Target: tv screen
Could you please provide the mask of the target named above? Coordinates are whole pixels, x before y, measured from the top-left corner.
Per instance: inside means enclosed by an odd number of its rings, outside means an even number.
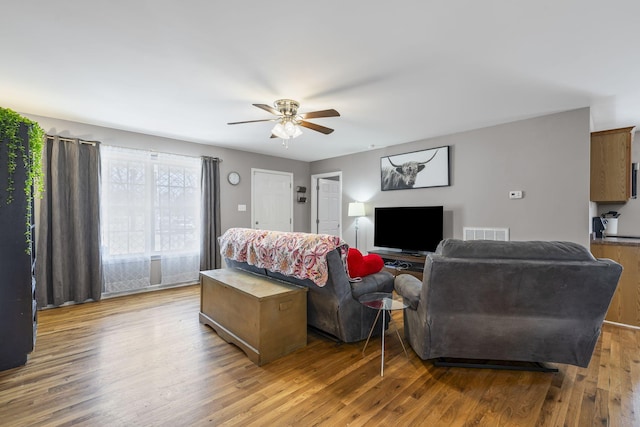
[[[405,252],[433,252],[443,237],[443,206],[422,206],[420,207],[376,207],[374,213],[374,246],[384,248],[399,249]]]

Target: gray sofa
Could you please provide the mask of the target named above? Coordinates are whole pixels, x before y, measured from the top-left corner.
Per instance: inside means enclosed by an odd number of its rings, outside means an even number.
[[[366,276],[361,281],[350,283],[338,249],[334,249],[326,254],[329,277],[327,283],[321,288],[310,280],[302,280],[241,262],[225,258],[226,267],[239,268],[266,276],[307,287],[307,324],[343,342],[354,342],[366,339],[369,331],[376,317],[377,311],[367,307],[358,302],[358,298],[365,294],[375,292],[393,292],[394,278],[390,273],[384,271]],[[379,327],[373,331],[380,331]]]
[[[404,311],[404,324],[405,334],[411,346],[421,359],[452,358],[531,362],[551,362],[569,364],[585,367],[589,364],[606,313],[623,268],[609,259],[595,259],[586,248],[572,242],[520,242],[464,241],[449,239],[441,242],[435,253],[427,255],[422,282],[410,275],[399,275],[395,280],[395,289],[410,306]]]

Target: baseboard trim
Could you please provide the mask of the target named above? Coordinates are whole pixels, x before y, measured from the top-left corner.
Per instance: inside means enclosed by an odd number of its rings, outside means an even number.
[[[185,282],[181,283],[162,285],[153,285],[138,289],[121,291],[108,292],[102,293],[101,297],[103,300],[113,298],[150,292],[188,286],[198,285],[200,282]]]

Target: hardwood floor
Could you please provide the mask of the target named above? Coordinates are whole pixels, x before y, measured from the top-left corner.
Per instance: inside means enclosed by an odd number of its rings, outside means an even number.
[[[190,286],[40,312],[36,349],[25,366],[0,373],[0,425],[15,426],[83,425],[90,426],[172,426],[233,425],[252,426],[309,425],[480,426],[640,426],[640,331],[605,324],[593,358],[587,370],[562,364],[556,374],[435,367],[429,362],[422,361],[410,350],[407,360],[397,339],[388,332],[384,377],[380,377],[380,340],[374,339],[362,357],[362,343],[338,345],[310,332],[307,347],[261,367],[255,365],[236,347],[221,340],[213,330],[198,323],[199,286]],[[397,311],[395,320],[401,328],[402,314]]]

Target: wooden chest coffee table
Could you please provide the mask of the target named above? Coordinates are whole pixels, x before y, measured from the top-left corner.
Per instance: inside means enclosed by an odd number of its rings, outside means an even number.
[[[267,278],[263,276],[232,268],[206,271],[200,272],[201,294],[200,322],[211,327],[226,341],[234,344],[244,351],[250,360],[259,366],[274,360],[305,346],[307,342],[307,323],[306,288]]]

